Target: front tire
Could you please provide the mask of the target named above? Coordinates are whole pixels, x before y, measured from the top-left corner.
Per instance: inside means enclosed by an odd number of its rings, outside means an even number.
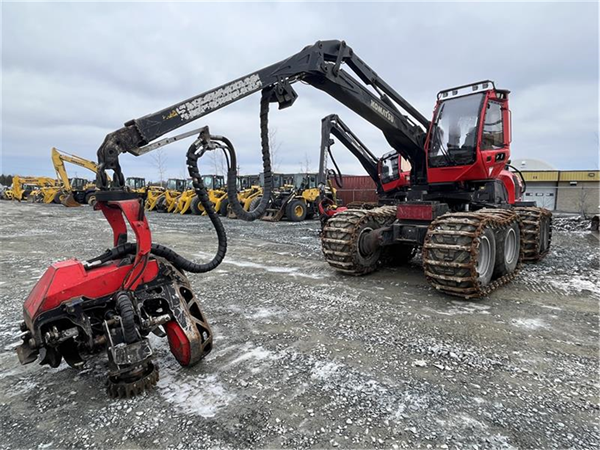
[[[255,198],[251,201],[249,211],[253,211],[258,208],[258,206],[260,203],[262,199],[262,196],[260,196]]]
[[[164,196],[158,199],[156,203],[156,207],[155,208],[158,213],[165,213],[166,211],[165,202],[166,200]]]
[[[486,228],[479,237],[479,249],[477,257],[476,268],[479,282],[481,286],[486,286],[491,282],[494,271],[496,256],[496,240],[492,229]]]
[[[295,222],[299,222],[303,221],[306,217],[307,213],[307,209],[306,205],[303,201],[296,199],[292,199],[286,207],[286,216],[290,221]]]
[[[191,210],[194,215],[202,215],[203,211],[201,208],[200,198],[197,196],[195,196],[192,201],[191,204],[190,208]]]

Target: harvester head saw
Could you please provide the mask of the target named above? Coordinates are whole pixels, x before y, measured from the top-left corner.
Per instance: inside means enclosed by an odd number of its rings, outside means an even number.
[[[153,244],[149,227],[144,211],[143,199],[119,186],[97,191],[95,209],[102,212],[112,228],[114,235],[114,247],[97,257],[84,262],[74,259],[58,262],[48,268],[26,299],[24,306],[24,320],[21,325],[22,343],[16,348],[21,364],[33,363],[37,358],[42,365],[57,367],[63,359],[73,368],[83,368],[87,360],[105,352],[108,359],[107,391],[113,397],[131,397],[153,387],[159,379],[155,355],[148,339],[150,333],[167,337],[172,354],[182,366],[192,366],[204,358],[212,349],[213,336],[207,320],[184,272],[206,272],[215,268],[225,256],[226,242],[225,231],[207,196],[197,165],[198,159],[210,140],[205,129],[204,137],[195,141],[187,152],[187,164],[195,189],[217,232],[219,249],[211,262],[200,264],[189,261],[164,246]],[[135,244],[127,241],[127,222],[135,235]]]

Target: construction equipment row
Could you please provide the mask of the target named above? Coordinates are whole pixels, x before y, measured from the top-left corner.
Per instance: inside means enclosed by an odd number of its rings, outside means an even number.
[[[71,208],[87,204],[93,206],[96,202],[96,185],[87,179],[77,177],[69,178],[64,163],[68,162],[87,169],[96,174],[98,169],[96,162],[52,148],[51,157],[58,179],[47,177],[28,177],[14,176],[12,187],[3,191],[2,198],[6,200],[25,201],[39,203],[59,203]],[[318,174],[314,173],[298,174],[273,174],[274,189],[270,197],[269,207],[262,218],[266,221],[279,221],[283,219],[295,222],[314,218],[318,213],[318,202],[321,191],[317,185]],[[145,198],[145,210],[164,213],[207,215],[195,192],[191,179],[169,178],[164,186],[147,184],[144,177],[128,177],[125,181],[125,188]],[[202,178],[210,200],[218,214],[234,219],[238,216],[229,207],[225,180],[222,175],[204,175]],[[261,201],[263,193],[264,174],[239,176],[237,183],[238,198],[245,211],[249,211]],[[337,203],[335,189],[329,183],[324,192],[333,202]]]

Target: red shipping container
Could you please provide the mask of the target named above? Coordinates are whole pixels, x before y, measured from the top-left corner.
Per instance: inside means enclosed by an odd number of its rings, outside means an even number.
[[[352,202],[378,202],[378,197],[376,191],[376,183],[368,176],[343,175],[342,182],[343,187],[338,186],[338,185],[333,178],[332,182],[337,191],[337,198],[342,200],[342,204],[345,205]]]

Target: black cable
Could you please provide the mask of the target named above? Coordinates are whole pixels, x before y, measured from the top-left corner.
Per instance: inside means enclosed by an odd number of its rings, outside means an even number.
[[[253,221],[262,216],[266,210],[269,203],[273,185],[271,167],[268,128],[269,103],[274,88],[263,90],[260,105],[261,144],[263,161],[264,181],[263,196],[260,203],[254,210],[246,212],[237,197],[237,160],[235,150],[230,140],[222,136],[209,136],[213,143],[224,150],[228,165],[227,193],[230,204],[237,217],[247,221]],[[227,239],[224,227],[209,198],[198,167],[198,160],[210,149],[205,146],[199,149],[197,140],[188,149],[186,161],[195,192],[199,199],[216,231],[218,239],[218,248],[216,254],[210,262],[202,264],[195,263],[185,258],[169,248],[159,244],[152,244],[151,249],[152,254],[166,259],[178,269],[193,273],[204,273],[215,269],[224,259],[227,248]],[[137,253],[137,244],[128,242],[108,250],[101,255],[86,262],[87,266],[90,267]],[[219,141],[225,145],[219,145]]]
[[[511,168],[516,172],[518,173],[523,183],[523,187],[522,190],[521,195],[525,193],[526,192],[527,184],[525,179],[522,173],[517,168],[510,164],[507,164],[507,167]]]
[[[264,180],[263,195],[259,204],[254,210],[249,211],[245,211],[238,198],[237,193],[237,161],[234,147],[228,139],[224,137],[218,137],[226,146],[229,150],[231,161],[231,165],[228,171],[227,186],[227,194],[231,208],[238,218],[247,221],[253,221],[261,217],[265,212],[269,204],[273,185],[272,180],[268,128],[268,124],[269,102],[272,94],[273,88],[262,90],[262,95],[260,105],[260,117],[261,143],[263,163]]]
[[[329,146],[328,151],[330,158],[333,163],[336,170],[333,170],[329,173],[333,173],[333,176],[335,181],[341,189],[342,187],[343,189],[343,179],[341,171],[338,166],[335,160],[332,152],[330,147]]]

